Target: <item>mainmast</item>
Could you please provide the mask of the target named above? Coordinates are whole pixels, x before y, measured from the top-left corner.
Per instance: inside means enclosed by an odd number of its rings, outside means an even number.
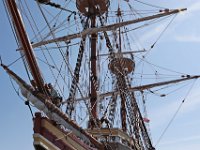
[[[38,89],[39,90],[44,93],[45,92],[44,85],[44,81],[42,77],[41,73],[36,60],[32,47],[29,41],[28,37],[26,33],[22,19],[17,7],[15,0],[6,0],[7,7],[12,18],[13,24],[14,24],[14,28],[16,32],[16,34],[19,40],[20,45],[23,51],[22,50],[24,57],[25,55],[26,61],[28,64],[28,66],[33,77],[35,82]]]
[[[97,52],[96,48],[97,38],[97,34],[95,33],[91,35],[91,61],[90,65],[91,69],[90,80],[90,90],[91,94],[90,92],[91,98],[90,97],[91,108],[92,110],[91,111],[94,118],[98,118],[97,113],[97,102],[96,104],[97,98],[97,61],[96,63],[97,59]],[[91,17],[91,27],[95,27],[96,21],[96,16],[94,15],[92,16]],[[92,123],[91,126],[92,127],[93,127]]]
[[[96,49],[97,41],[97,33],[92,33],[91,36],[91,47],[90,52],[91,56],[90,61],[90,71],[91,69],[90,76],[90,96],[91,114],[93,116],[90,116],[89,124],[89,128],[93,128],[97,125],[96,123],[98,119],[97,112],[97,70],[97,47]],[[93,28],[97,27],[96,26],[96,20],[97,16],[100,16],[104,14],[104,13],[108,11],[109,1],[110,0],[95,0],[97,1],[89,0],[81,0],[83,1],[77,0],[76,3],[78,10],[84,15],[90,19],[91,23],[90,27]]]
[[[127,117],[126,112],[126,99],[124,93],[122,93],[120,94],[121,98],[121,123],[122,129],[125,133],[127,131],[127,127],[126,120],[127,120],[126,115]],[[119,38],[118,51],[118,55],[120,55],[119,57],[122,57],[122,53],[121,55],[122,50],[122,45],[121,32],[121,28],[119,28],[118,34]],[[120,24],[121,20],[121,13],[122,13],[120,9],[119,4],[118,5],[117,16],[119,20],[118,20]],[[125,81],[121,81],[121,78],[119,78],[116,80],[118,81],[118,85],[122,85],[121,86],[122,89],[123,87],[125,86],[121,84],[125,83]],[[121,75],[119,73],[118,77]]]

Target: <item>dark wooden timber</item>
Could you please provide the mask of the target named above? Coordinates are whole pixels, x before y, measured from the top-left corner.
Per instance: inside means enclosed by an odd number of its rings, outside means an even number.
[[[43,84],[44,86],[44,81],[41,74],[36,60],[34,54],[32,47],[30,43],[24,27],[23,22],[19,13],[15,0],[7,0],[6,2],[9,12],[12,17],[13,25],[14,23],[16,33],[19,40],[20,45],[22,48],[27,62],[32,75],[35,81],[37,86],[40,91],[44,91]]]
[[[44,94],[40,93],[35,93],[31,86],[29,85],[23,80],[12,71],[6,66],[3,64],[1,64],[1,65],[8,74],[11,77],[16,81],[18,85],[22,86],[24,86],[20,88],[23,88],[28,91],[33,95],[40,101],[45,104],[45,106],[51,113],[55,113],[56,114],[64,120],[76,131],[80,132],[79,136],[81,134],[82,134],[94,145],[100,150],[104,149],[103,148],[103,145],[94,138],[89,134],[85,131],[73,121],[69,119],[67,115],[64,113],[57,107],[50,101],[52,100],[47,99],[47,98]]]
[[[93,118],[96,119],[97,117],[97,102],[96,104],[97,98],[97,88],[96,90],[97,86],[96,84],[97,82],[97,63],[96,65],[97,55],[96,45],[97,39],[97,34],[95,33],[91,35],[91,61],[90,65],[92,74],[91,73],[90,82],[90,88],[91,96],[90,100]],[[91,26],[92,28],[95,27],[96,23],[96,16],[92,16],[91,19]],[[93,122],[91,125],[91,128],[95,127],[94,126]],[[92,122],[95,121],[94,119]]]
[[[37,47],[48,44],[56,42],[68,41],[69,40],[77,38],[80,38],[87,35],[92,35],[90,34],[106,31],[110,31],[118,29],[118,28],[133,24],[134,24],[146,21],[151,20],[162,17],[167,16],[174,14],[176,14],[180,12],[188,10],[185,8],[182,9],[176,9],[172,10],[164,11],[158,14],[141,18],[136,19],[128,21],[126,21],[118,23],[108,25],[99,27],[91,28],[86,29],[79,33],[71,34],[69,35],[56,38],[45,41],[43,41],[36,43],[31,46],[36,47]]]

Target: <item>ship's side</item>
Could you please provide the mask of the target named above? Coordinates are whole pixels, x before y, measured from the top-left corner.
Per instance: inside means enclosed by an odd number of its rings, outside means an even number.
[[[71,132],[69,131],[65,131],[63,130],[61,125],[56,124],[56,122],[45,117],[42,117],[40,113],[36,113],[35,116],[34,120],[33,118],[34,129],[33,127],[34,132],[33,136],[34,142],[35,143],[33,143],[36,150],[94,150],[97,149],[92,147],[87,143],[85,143],[82,141],[75,135]]]

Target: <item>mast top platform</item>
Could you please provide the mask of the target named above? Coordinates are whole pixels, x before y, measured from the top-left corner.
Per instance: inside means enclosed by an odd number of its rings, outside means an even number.
[[[76,4],[77,8],[80,12],[86,16],[95,15],[102,15],[109,10],[108,9],[108,8],[110,4],[110,1],[108,0],[76,0]]]
[[[115,58],[110,62],[108,68],[109,66],[109,68],[113,74],[123,73],[128,74],[132,72],[133,70],[134,72],[135,65],[134,61],[131,60],[131,59],[123,57],[119,58],[121,57],[117,57]]]

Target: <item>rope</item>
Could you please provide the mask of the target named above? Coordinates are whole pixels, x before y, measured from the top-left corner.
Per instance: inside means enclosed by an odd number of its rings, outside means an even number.
[[[11,28],[13,34],[16,42],[19,48],[19,44],[17,38],[17,37],[14,31],[14,28],[11,22],[11,18],[10,20],[8,9],[7,11],[6,6],[5,0],[3,0],[4,7],[6,14],[7,17]]]
[[[71,11],[72,10],[66,9],[66,8],[62,8],[60,4],[57,4],[52,2],[41,3],[42,4],[48,5],[55,8],[59,8],[60,9],[71,13],[76,13],[75,11]],[[34,1],[38,2],[37,0]],[[39,2],[40,3],[40,2]]]
[[[197,80],[198,79],[194,80],[193,84],[192,85],[186,94],[185,98],[181,101],[181,103],[174,114],[171,119],[162,133],[159,138],[155,145],[155,147],[160,143],[161,139],[162,139],[169,128],[171,124],[172,124],[179,112],[181,108],[187,99],[188,96],[194,86],[194,85]]]
[[[48,23],[47,19],[44,14],[44,13],[41,8],[39,4],[38,5],[38,6],[46,22],[48,27],[49,27],[50,31],[50,32],[55,39],[55,36],[51,28],[49,23]],[[61,75],[59,71],[60,69],[59,70],[52,56],[48,50],[47,48],[47,51],[54,65],[58,71],[58,75],[60,75],[64,82],[64,79],[62,75]],[[64,55],[61,49],[59,48],[59,53],[60,51],[62,58],[63,56],[63,60],[66,62],[65,56]],[[61,92],[63,97],[64,97],[64,93],[63,93],[61,88],[58,84],[58,87],[60,91]],[[51,68],[50,69],[50,70],[55,80],[56,80],[56,78]],[[44,54],[43,54],[48,64],[49,64],[48,61],[48,60]],[[60,47],[61,46],[57,43],[56,42],[57,47]]]
[[[179,74],[186,74],[181,72],[180,72],[167,68],[157,65],[154,64],[149,62],[143,58],[141,58],[137,56],[134,56],[139,59],[140,59],[140,60],[145,62],[151,65],[159,68],[167,71],[173,72]]]
[[[177,15],[178,14],[175,14],[171,21],[170,21],[161,33],[151,47],[151,49],[152,49],[161,37],[167,29],[169,26],[170,24],[171,26],[171,24],[174,20]],[[147,53],[148,53],[148,52],[147,51]]]
[[[135,1],[142,4],[153,7],[161,9],[167,9],[165,7],[161,7],[156,5],[154,5],[147,3],[137,0],[133,0]]]
[[[119,73],[117,76],[118,87],[121,94],[119,95],[126,97],[125,101],[128,111],[130,114],[130,118],[132,121],[135,131],[135,135],[137,140],[138,138],[138,145],[144,149],[144,145],[147,148],[152,148],[152,145],[147,133],[146,128],[143,122],[142,121],[142,117],[141,115],[133,94],[129,94],[129,93],[127,90],[127,86],[126,81],[124,77],[125,73],[123,72],[119,72]],[[114,58],[113,48],[110,41],[109,36],[108,38],[107,32],[103,32],[106,40],[106,45],[109,50],[109,61],[112,61],[115,57]],[[103,26],[103,22],[101,18],[102,17],[99,17],[101,24],[101,26]],[[139,129],[141,129],[141,135],[140,137]],[[122,65],[123,66],[122,62],[118,62]],[[134,108],[135,110],[131,109]],[[143,140],[141,138],[142,136]],[[135,116],[136,118],[133,117]],[[125,126],[124,129],[126,128]],[[142,143],[144,144],[141,144]]]
[[[0,63],[1,67],[3,63],[2,61],[1,54],[0,56]]]
[[[85,43],[86,37],[83,37],[81,41],[80,48],[79,46],[79,51],[76,64],[74,71],[73,78],[71,85],[68,101],[67,110],[66,108],[66,113],[71,117],[73,109],[74,109],[74,99],[77,87],[77,85],[79,81],[79,76],[81,65],[81,63],[82,61],[85,48]],[[86,29],[88,25],[89,18],[87,18],[86,25],[85,23],[84,29]]]
[[[31,113],[33,119],[34,117],[33,112],[30,106],[30,104],[28,100],[26,102],[25,100],[25,105],[27,105]]]
[[[18,58],[8,65],[6,66],[9,67],[11,66],[24,57],[24,55]]]
[[[55,36],[51,29],[51,28],[47,20],[47,19],[44,14],[39,4],[38,5],[40,10],[49,28],[54,39],[55,37]],[[59,49],[61,55],[65,61],[65,62],[67,65],[67,66],[70,70],[70,72],[73,78],[73,74],[70,67],[69,66],[69,65],[61,49]],[[86,102],[84,101],[89,113],[89,114],[91,117],[95,122],[95,126],[98,127],[97,123],[92,114],[91,115],[91,110]],[[79,91],[82,98],[84,97],[78,85],[77,84],[78,91]],[[56,43],[58,47],[60,47],[58,43]]]

